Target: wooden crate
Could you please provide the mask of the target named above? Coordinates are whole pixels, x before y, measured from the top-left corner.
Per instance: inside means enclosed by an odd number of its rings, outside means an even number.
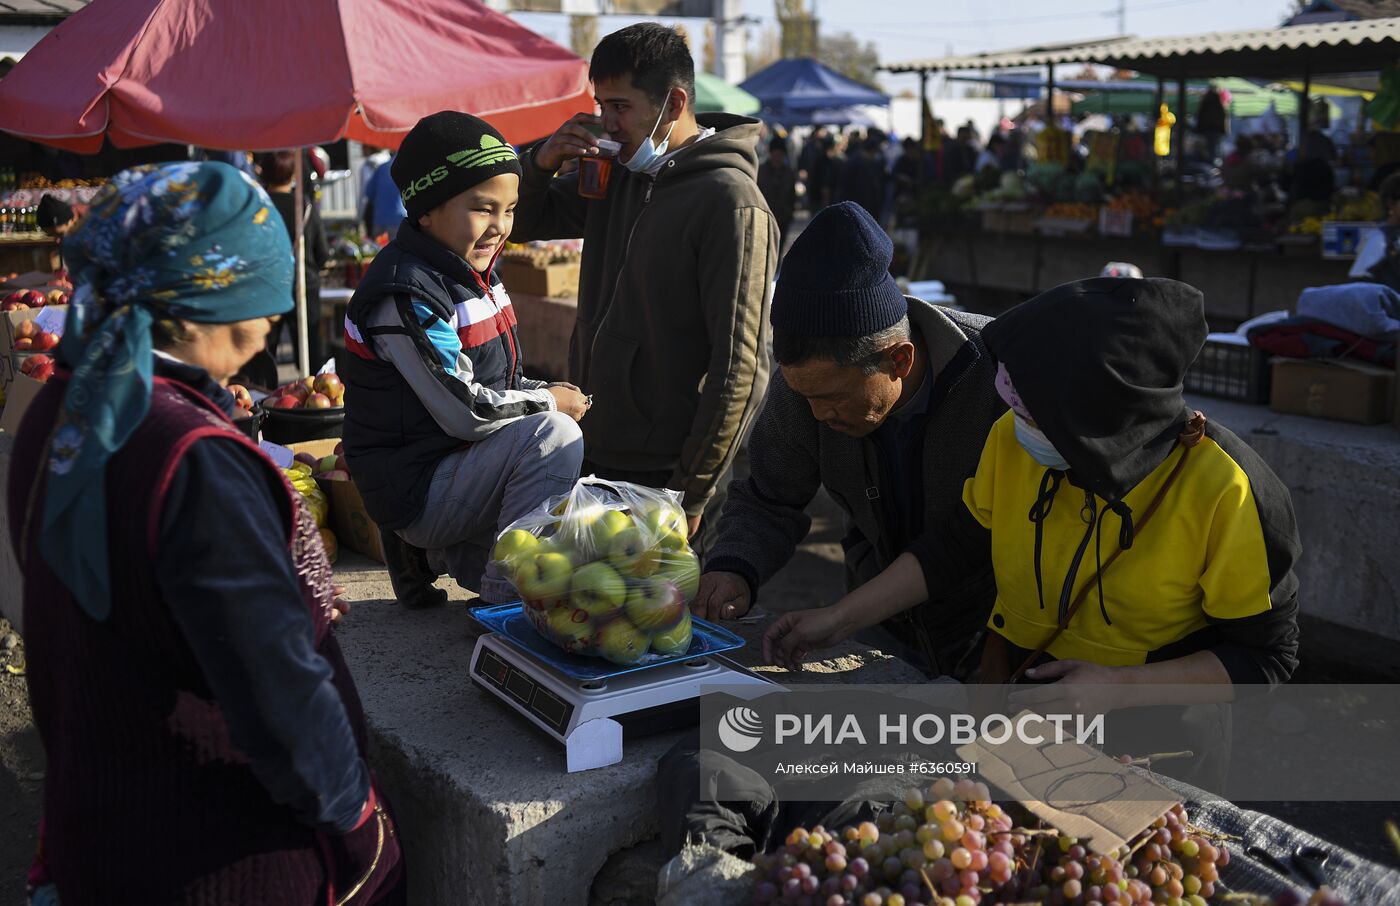
[[[578,262],[558,263],[538,267],[525,262],[503,257],[496,263],[496,269],[508,293],[523,293],[545,297],[577,297],[580,267]]]

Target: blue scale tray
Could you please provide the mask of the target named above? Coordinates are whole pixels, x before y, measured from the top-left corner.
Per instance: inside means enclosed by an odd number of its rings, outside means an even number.
[[[605,679],[673,663],[741,648],[745,643],[742,637],[704,620],[692,617],[692,642],[687,652],[670,655],[649,652],[635,665],[626,666],[614,664],[602,658],[569,654],[542,636],[524,614],[522,602],[470,608],[470,615],[485,628],[500,635],[537,658],[540,662],[565,676],[584,681]]]

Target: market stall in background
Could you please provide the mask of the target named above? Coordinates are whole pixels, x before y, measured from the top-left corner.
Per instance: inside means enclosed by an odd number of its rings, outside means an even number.
[[[1281,312],[1294,313],[1305,290],[1348,283],[1363,236],[1387,218],[1377,194],[1382,181],[1400,167],[1400,17],[1151,40],[1124,39],[887,65],[888,71],[918,73],[925,85],[930,73],[981,73],[957,77],[1045,96],[1027,108],[1001,143],[995,162],[942,180],[944,157],[953,137],[925,135],[933,175],[919,198],[916,276],[943,280],[968,306],[994,313],[1036,292],[1099,272],[1105,262],[1133,262],[1147,275],[1183,280],[1205,292],[1208,319],[1216,332],[1187,388],[1248,402],[1269,402],[1275,393],[1268,356],[1247,343],[1247,333]],[[1326,404],[1296,400],[1287,390],[1274,403],[1283,410],[1368,423],[1391,420],[1394,342],[1374,355],[1349,355]],[[1113,67],[1113,79],[1062,78],[1068,65]]]

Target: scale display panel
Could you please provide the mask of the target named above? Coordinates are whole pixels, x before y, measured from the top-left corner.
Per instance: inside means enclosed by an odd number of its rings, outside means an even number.
[[[476,663],[476,674],[491,684],[505,691],[549,727],[562,734],[567,726],[574,710],[574,706],[555,695],[524,672],[508,663],[487,646]]]

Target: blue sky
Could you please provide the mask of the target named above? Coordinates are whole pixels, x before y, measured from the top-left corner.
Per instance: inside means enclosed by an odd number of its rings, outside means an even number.
[[[1117,0],[918,0],[814,0],[823,31],[848,31],[877,45],[883,63],[1024,46],[1040,43],[1081,40],[1118,34]],[[1146,37],[1278,26],[1290,4],[1288,0],[1126,0],[1126,33]],[[535,31],[567,45],[567,17],[521,13],[515,17]],[[745,14],[761,20],[755,31],[775,22],[773,0],[744,0]],[[603,17],[600,30],[604,34],[637,20],[623,17]],[[886,89],[897,91],[915,83],[911,78],[886,78]],[[702,20],[685,20],[697,38],[703,31]]]

